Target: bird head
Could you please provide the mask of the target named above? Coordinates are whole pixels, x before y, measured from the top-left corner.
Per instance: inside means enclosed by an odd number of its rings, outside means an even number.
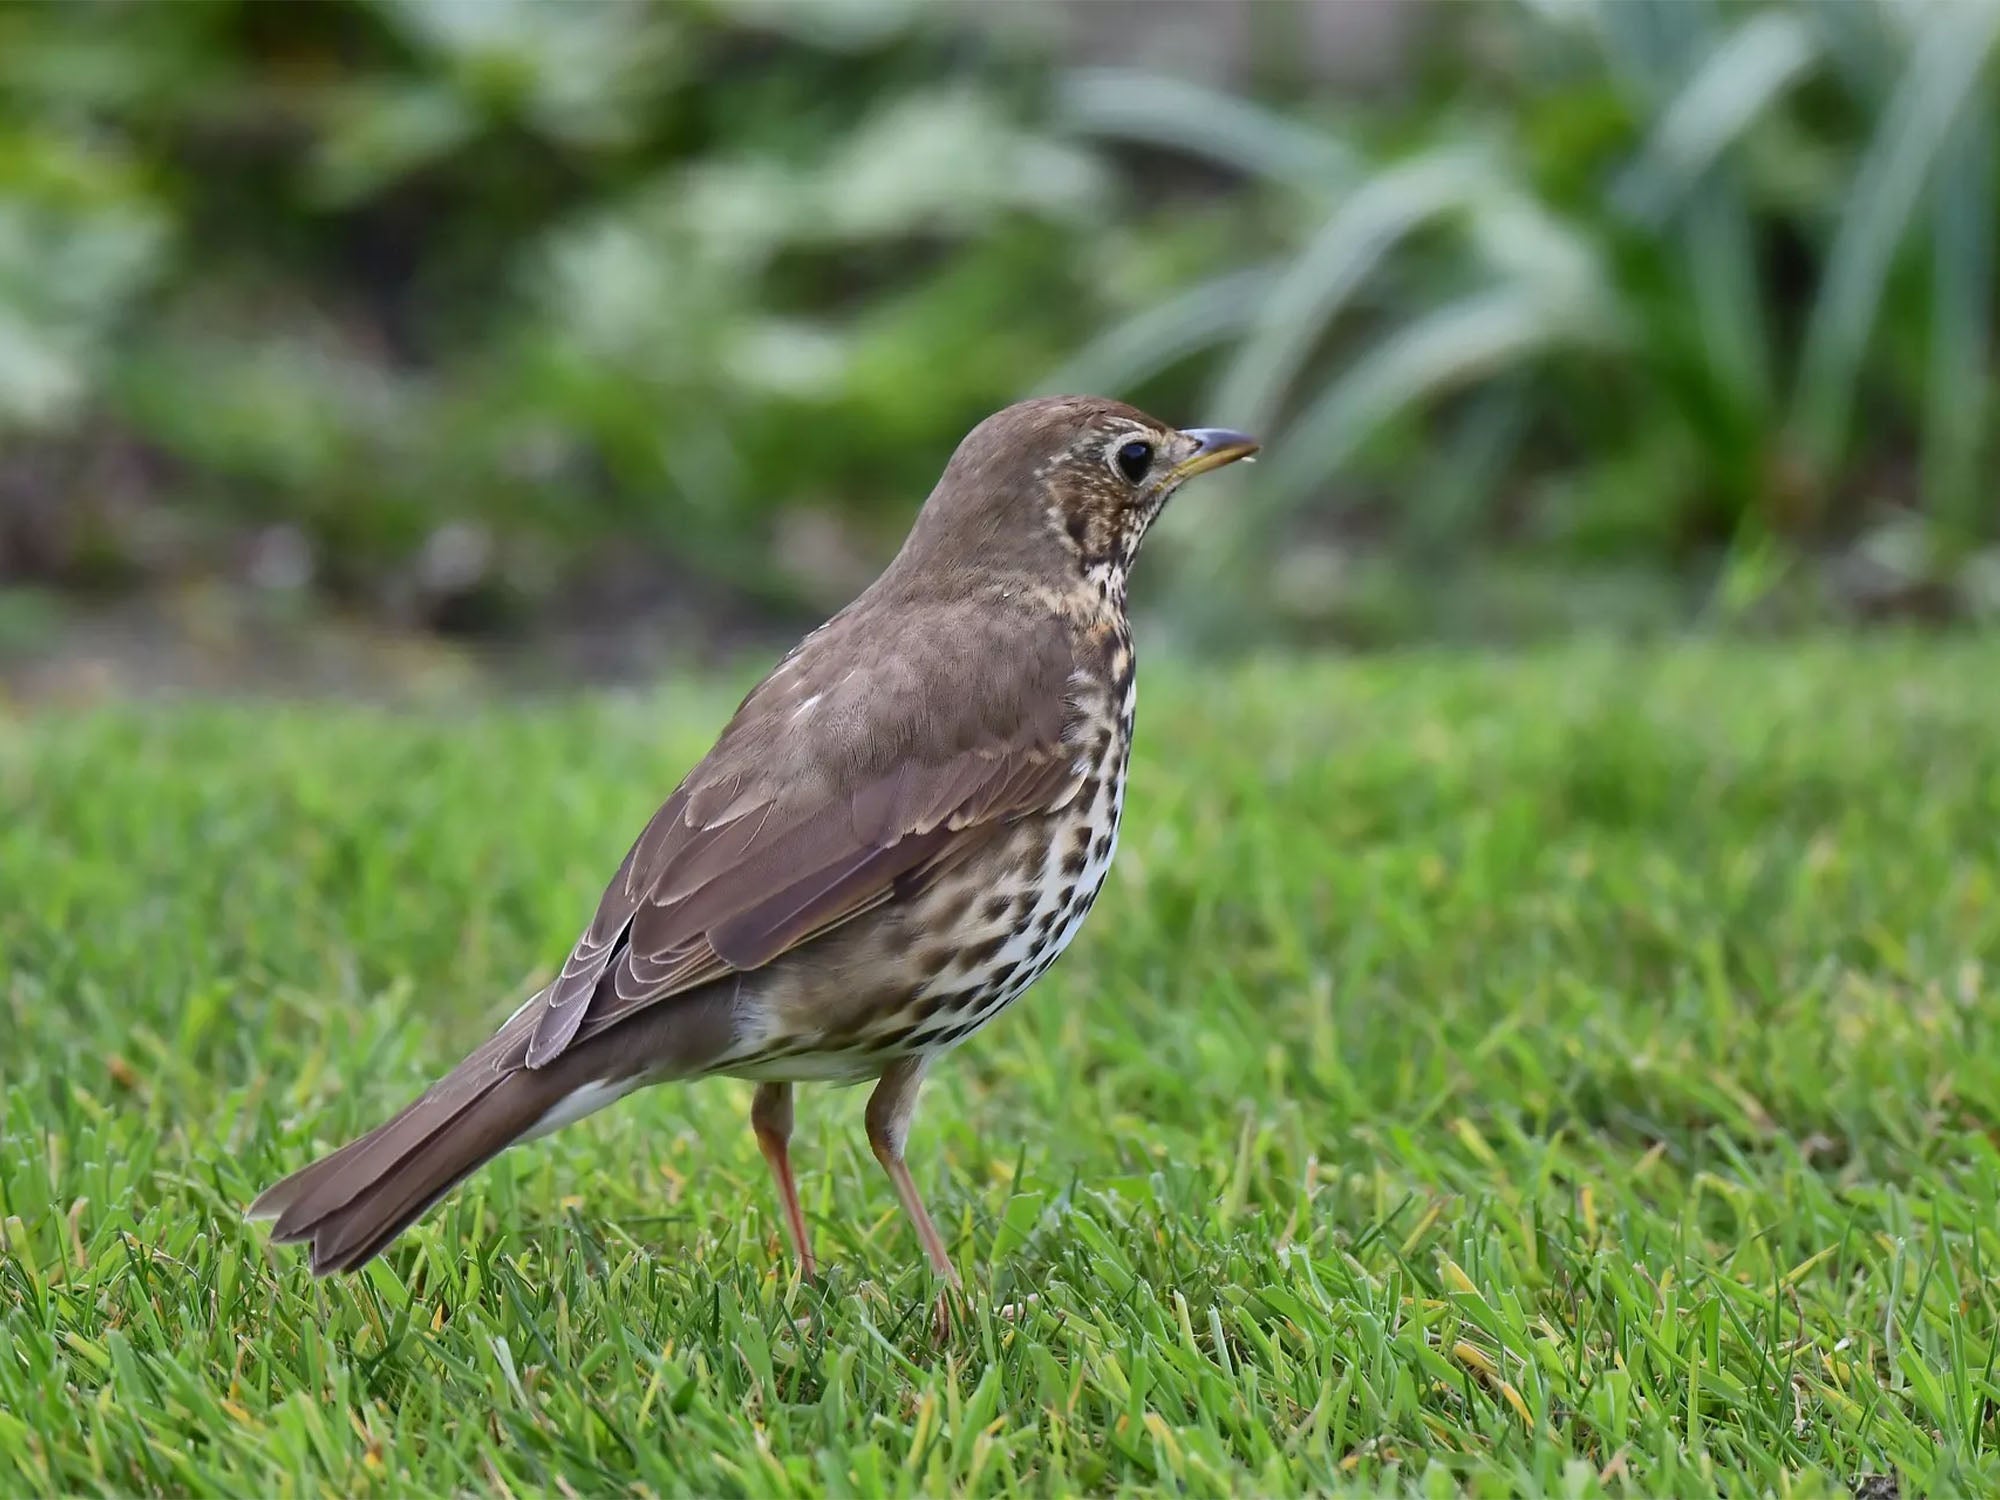
[[[1140,545],[1171,495],[1190,478],[1258,452],[1258,441],[1242,433],[1220,428],[1175,428],[1127,404],[1099,397],[1063,396],[1022,401],[984,420],[962,441],[921,513],[905,550],[934,568],[940,561],[994,564],[1018,557],[1024,562],[1051,563],[1121,587]]]

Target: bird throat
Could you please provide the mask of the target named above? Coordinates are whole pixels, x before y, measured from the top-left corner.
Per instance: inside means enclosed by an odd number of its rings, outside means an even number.
[[[1083,576],[1085,585],[1099,610],[1122,617],[1126,611],[1129,571],[1129,560],[1110,557],[1085,563]]]
[[[1146,534],[1163,504],[1156,502],[1145,506],[1065,518],[1060,511],[1052,508],[1051,517],[1078,571],[1082,583],[1096,610],[1122,618],[1126,609],[1130,571]]]

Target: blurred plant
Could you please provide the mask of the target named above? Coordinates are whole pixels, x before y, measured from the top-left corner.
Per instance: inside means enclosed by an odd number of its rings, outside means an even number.
[[[1002,36],[968,47],[967,19],[896,0],[722,0],[696,7],[641,0],[342,0],[306,8],[190,0],[183,4],[24,8],[0,13],[0,415],[15,439],[0,455],[0,504],[25,495],[42,534],[13,547],[0,514],[0,570],[73,576],[83,547],[149,546],[112,573],[164,567],[305,587],[410,621],[488,626],[558,603],[581,612],[724,592],[804,613],[843,599],[933,474],[938,448],[1062,353],[1098,312],[1086,275],[1105,180],[1092,157],[1034,125],[1040,69]],[[95,497],[105,448],[143,455],[130,494]]]
[[[1884,502],[1920,513],[1924,546],[1861,546],[1835,569],[1855,605],[1953,584],[1978,543],[1993,541],[1993,242],[2000,205],[1993,86],[2000,7],[1993,4],[1726,6],[1682,0],[1544,0],[1462,27],[1479,62],[1439,71],[1452,96],[1418,132],[1440,142],[1375,163],[1349,132],[1314,128],[1254,105],[1186,89],[1162,98],[1124,74],[1074,74],[1063,98],[1082,133],[1195,154],[1250,177],[1299,230],[1293,246],[1265,268],[1206,280],[1108,330],[1064,371],[1063,383],[1145,388],[1211,348],[1205,417],[1263,431],[1271,456],[1254,480],[1176,518],[1210,564],[1183,568],[1176,616],[1261,597],[1309,619],[1341,610],[1336,575],[1299,545],[1334,521],[1386,531],[1407,568],[1461,569],[1475,551],[1530,545],[1581,561],[1727,551],[1717,606],[1740,610],[1761,598],[1795,552],[1872,534]],[[1371,471],[1401,492],[1397,506],[1365,503]],[[1258,588],[1273,571],[1303,590]]]
[[[1147,585],[1189,633],[1401,636],[1560,625],[1767,617],[1816,591],[1848,610],[2000,611],[1993,463],[1998,0],[1742,4],[1721,0],[1540,0],[1440,11],[1422,66],[1390,97],[1277,104],[1118,69],[1061,70],[1005,7],[938,7],[905,0],[337,0],[287,8],[240,0],[0,7],[0,582],[169,587],[218,579],[277,601],[321,598],[407,623],[474,629],[723,601],[806,616],[840,601],[883,557],[956,436],[1041,376],[1264,434],[1265,462],[1196,490],[1172,510]]]
[[[553,232],[538,257],[531,339],[556,392],[551,404],[634,478],[657,472],[683,503],[678,540],[702,565],[749,583],[770,541],[745,516],[842,496],[855,517],[898,527],[936,465],[935,435],[1007,398],[1028,362],[1063,346],[1063,312],[1083,299],[1059,264],[1067,233],[1082,233],[1103,185],[1090,158],[1011,121],[995,101],[963,86],[913,90],[872,109],[825,149],[788,162],[763,153],[708,157],[645,184],[595,214]],[[831,276],[846,284],[842,294],[793,300],[787,288]],[[833,576],[820,603],[838,602],[857,580]],[[947,260],[923,247],[954,246]]]
[[[157,271],[168,233],[165,218],[126,164],[111,153],[0,128],[0,433],[59,421],[73,415],[86,396],[97,363],[121,317]]]

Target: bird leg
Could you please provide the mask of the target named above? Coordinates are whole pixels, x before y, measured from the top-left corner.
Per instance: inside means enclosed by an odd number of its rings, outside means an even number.
[[[946,1279],[954,1291],[963,1289],[960,1278],[910,1176],[904,1160],[904,1148],[927,1063],[922,1055],[899,1059],[882,1074],[865,1110],[867,1132],[873,1152],[889,1177],[905,1211],[915,1227],[933,1270]]]
[[[767,1082],[759,1085],[754,1095],[751,1122],[761,1150],[776,1182],[788,1227],[805,1281],[816,1277],[816,1265],[789,1158],[789,1141],[793,1127],[792,1085],[788,1082]]]

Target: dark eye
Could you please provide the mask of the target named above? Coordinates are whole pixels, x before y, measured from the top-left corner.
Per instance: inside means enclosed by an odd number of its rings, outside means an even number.
[[[1135,440],[1126,443],[1119,448],[1116,455],[1116,463],[1119,470],[1130,483],[1137,484],[1144,479],[1153,461],[1154,450],[1151,444],[1141,440]]]

